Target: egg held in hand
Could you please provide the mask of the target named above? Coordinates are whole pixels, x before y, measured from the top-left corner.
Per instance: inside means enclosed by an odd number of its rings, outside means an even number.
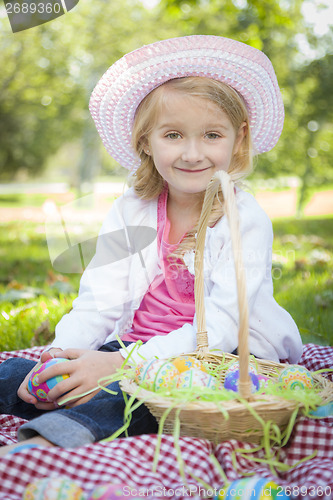
[[[68,378],[69,374],[59,375],[51,378],[41,384],[37,382],[38,376],[46,369],[54,365],[59,363],[68,362],[68,359],[64,358],[54,358],[45,362],[41,365],[36,367],[32,373],[29,379],[28,384],[28,391],[40,401],[44,402],[48,401],[47,397],[50,390],[56,386],[59,382]]]

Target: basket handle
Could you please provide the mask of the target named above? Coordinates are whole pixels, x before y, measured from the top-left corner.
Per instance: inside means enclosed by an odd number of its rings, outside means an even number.
[[[205,316],[204,293],[204,251],[206,232],[208,222],[215,194],[217,193],[221,184],[224,201],[224,208],[229,224],[235,267],[237,286],[239,317],[238,345],[239,363],[239,392],[241,397],[248,399],[251,397],[251,391],[252,385],[248,370],[249,368],[248,327],[248,304],[246,290],[246,279],[242,260],[241,239],[239,227],[239,220],[234,188],[234,184],[229,175],[223,170],[216,172],[211,181],[207,187],[198,226],[197,238],[195,252],[195,306],[197,317],[198,332],[197,333],[197,352],[199,357],[203,357],[209,351]]]

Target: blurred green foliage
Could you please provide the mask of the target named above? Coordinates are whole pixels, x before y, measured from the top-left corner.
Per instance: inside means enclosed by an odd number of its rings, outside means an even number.
[[[80,274],[61,274],[54,271],[50,262],[43,224],[14,221],[3,225],[3,230],[0,234],[0,256],[1,260],[0,277],[0,351],[24,348],[34,345],[45,345],[53,339],[55,326],[64,314],[70,311],[72,302],[78,293]],[[273,222],[275,236],[273,246],[273,270],[274,296],[279,304],[291,313],[299,328],[304,343],[312,342],[323,345],[333,345],[333,288],[332,284],[333,258],[333,250],[332,217],[317,219],[293,219],[277,220]]]
[[[148,8],[138,0],[124,0],[120,3],[100,0],[96,2],[80,2],[70,13],[44,25],[14,34],[10,31],[8,19],[4,16],[0,20],[0,26],[4,34],[0,39],[0,180],[12,180],[17,172],[24,171],[31,175],[39,174],[63,144],[80,141],[79,156],[67,152],[69,164],[78,171],[78,184],[90,180],[98,173],[119,173],[120,167],[105,153],[88,112],[88,102],[91,91],[104,71],[123,54],[145,44],[169,37],[196,34],[213,34],[234,38],[264,51],[273,62],[283,95],[286,111],[285,127],[278,145],[270,152],[259,157],[255,175],[267,178],[282,174],[297,176],[303,181],[300,204],[305,202],[307,187],[333,181],[332,116],[332,31],[319,37],[310,25],[306,24],[302,12],[303,0],[162,0],[152,8]]]

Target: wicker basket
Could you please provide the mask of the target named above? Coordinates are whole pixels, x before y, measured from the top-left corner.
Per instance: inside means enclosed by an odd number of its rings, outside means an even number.
[[[218,404],[211,402],[199,401],[183,403],[176,402],[170,397],[166,397],[139,387],[134,380],[126,379],[121,380],[121,387],[127,393],[143,401],[158,421],[172,407],[164,423],[163,433],[173,433],[176,413],[180,420],[180,434],[207,439],[217,443],[234,438],[245,442],[260,443],[264,434],[264,422],[272,422],[282,431],[286,428],[295,409],[302,407],[301,403],[276,396],[251,393],[251,380],[249,374],[248,321],[248,306],[246,294],[246,284],[241,255],[241,243],[234,186],[228,174],[221,171],[216,174],[207,189],[198,228],[195,256],[195,303],[198,327],[197,340],[197,351],[187,354],[204,361],[215,367],[234,359],[239,361],[239,395],[247,404],[237,400],[223,401]],[[203,257],[207,224],[214,196],[221,184],[222,188],[225,212],[228,218],[233,250],[237,283],[239,312],[238,357],[228,353],[219,354],[209,351],[204,307]],[[275,377],[288,365],[257,359],[258,373],[271,378]],[[324,404],[333,400],[333,383],[317,374],[312,374],[317,385]],[[229,418],[225,418],[220,406],[227,411]],[[221,369],[220,376],[223,382],[224,374]]]

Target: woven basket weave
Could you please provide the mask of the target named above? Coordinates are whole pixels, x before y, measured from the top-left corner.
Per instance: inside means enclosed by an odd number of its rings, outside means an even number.
[[[224,401],[219,403],[200,401],[182,403],[176,402],[171,398],[139,387],[134,380],[122,379],[120,386],[126,392],[143,401],[158,421],[172,406],[164,424],[163,433],[173,433],[176,413],[180,416],[180,434],[208,439],[215,443],[234,438],[245,442],[260,443],[264,433],[264,422],[273,422],[282,432],[287,426],[292,414],[297,407],[302,408],[301,403],[275,396],[251,393],[252,383],[249,374],[248,321],[248,304],[246,294],[246,283],[241,254],[241,242],[234,185],[227,173],[221,171],[216,174],[207,189],[198,228],[195,256],[195,303],[198,328],[196,352],[187,354],[208,363],[213,367],[219,366],[233,360],[239,360],[239,395],[246,403],[236,400]],[[214,197],[221,183],[225,212],[228,218],[233,250],[237,283],[239,312],[238,357],[228,353],[219,354],[209,351],[205,317],[204,299],[203,256],[207,224]],[[258,373],[274,379],[288,365],[260,359],[256,360]],[[320,389],[323,404],[333,401],[333,383],[317,374],[312,374],[316,384]],[[228,419],[221,410],[221,406],[228,412]],[[225,375],[221,369],[220,376],[222,383]]]

